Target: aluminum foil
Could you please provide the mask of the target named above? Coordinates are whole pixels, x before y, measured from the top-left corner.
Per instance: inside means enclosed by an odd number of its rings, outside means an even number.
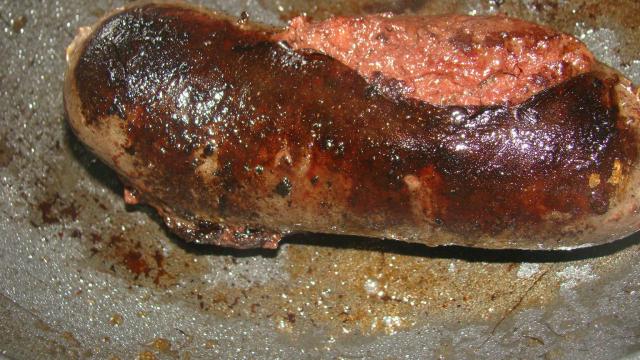
[[[109,9],[124,4],[120,1],[0,1],[0,104],[3,110],[0,131],[0,320],[0,352],[7,358],[137,358],[144,359],[255,358],[535,358],[615,359],[640,350],[640,238],[635,236],[607,245],[570,251],[494,251],[456,247],[434,248],[389,241],[316,235],[289,237],[277,251],[238,251],[186,244],[167,232],[152,209],[124,206],[120,181],[75,139],[66,124],[62,100],[64,50],[79,26],[90,24]],[[382,11],[421,13],[502,13],[540,22],[580,37],[604,61],[640,83],[640,9],[638,1],[498,0],[391,0],[332,1],[262,0],[221,1],[198,2],[236,16],[246,10],[252,20],[279,25],[299,13],[321,19],[332,14],[357,14]]]

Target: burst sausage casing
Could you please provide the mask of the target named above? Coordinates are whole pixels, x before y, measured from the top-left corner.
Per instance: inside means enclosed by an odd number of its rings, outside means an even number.
[[[361,235],[437,245],[454,244],[478,247],[550,249],[592,245],[622,238],[638,229],[638,98],[629,82],[612,70],[600,65],[543,90],[518,104],[443,106],[412,99],[389,96],[354,70],[326,55],[306,50],[295,50],[274,39],[275,29],[237,23],[234,19],[187,6],[146,4],[116,11],[80,33],[67,51],[69,67],[65,78],[65,104],[70,124],[77,137],[118,173],[126,186],[128,202],[141,201],[155,207],[173,231],[187,240],[242,248],[275,247],[283,234],[305,232]]]

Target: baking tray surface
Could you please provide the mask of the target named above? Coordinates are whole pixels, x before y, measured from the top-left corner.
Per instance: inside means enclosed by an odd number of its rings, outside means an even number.
[[[143,206],[127,207],[121,199],[122,187],[115,175],[77,141],[66,125],[62,103],[62,84],[65,67],[64,50],[79,26],[89,25],[109,9],[125,4],[121,1],[0,1],[0,107],[0,184],[0,350],[7,358],[143,358],[147,359],[246,358],[473,358],[567,358],[592,359],[619,358],[640,350],[640,239],[637,235],[611,244],[569,251],[482,250],[459,247],[434,248],[391,241],[317,235],[288,237],[277,251],[261,250],[241,251],[187,244],[167,232],[155,212]],[[335,14],[359,14],[384,11],[433,14],[452,12],[471,14],[502,13],[539,22],[579,36],[604,61],[640,83],[640,16],[639,1],[538,0],[507,1],[381,0],[342,1],[251,0],[221,1],[194,2],[238,16],[246,10],[252,20],[281,25],[292,16],[304,13],[319,19]]]

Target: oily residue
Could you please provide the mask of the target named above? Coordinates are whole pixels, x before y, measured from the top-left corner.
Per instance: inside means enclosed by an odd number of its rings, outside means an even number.
[[[356,333],[371,334],[380,332],[391,333],[412,326],[429,317],[444,316],[462,319],[497,319],[517,303],[521,306],[542,305],[553,299],[555,292],[548,291],[557,285],[555,281],[541,281],[537,278],[523,280],[517,278],[515,264],[489,264],[479,273],[472,263],[445,259],[433,259],[380,252],[368,247],[359,248],[355,239],[352,248],[336,248],[302,245],[292,245],[287,248],[285,269],[291,278],[287,283],[273,283],[241,289],[225,286],[199,290],[197,294],[203,310],[230,317],[238,316],[273,321],[274,326],[281,331],[290,332],[295,328],[327,328],[336,335]],[[506,289],[503,284],[508,280],[513,286]],[[529,288],[535,281],[539,281],[533,290]]]
[[[200,276],[207,270],[198,261],[194,255],[175,245],[167,246],[158,242],[156,237],[150,236],[145,227],[140,227],[124,233],[111,233],[108,228],[104,233],[89,232],[81,241],[86,242],[89,262],[99,270],[131,281],[140,285],[162,288],[173,287],[178,283],[187,279]]]
[[[13,159],[14,155],[14,151],[10,144],[8,143],[6,138],[4,137],[0,137],[0,168],[4,168],[6,167],[10,164]]]
[[[166,260],[176,263],[177,267],[158,267],[153,258],[154,252],[146,253],[144,249],[154,248],[153,241],[146,243],[127,239],[128,234],[106,243],[96,255],[113,274],[130,279],[135,285],[172,290],[165,295],[205,313],[228,318],[239,317],[256,321],[272,323],[274,329],[289,333],[297,329],[322,329],[334,335],[392,333],[411,327],[429,318],[442,316],[454,319],[496,321],[512,312],[515,307],[542,306],[553,300],[557,296],[558,280],[552,277],[544,277],[550,266],[542,265],[534,276],[525,279],[517,277],[518,265],[513,263],[487,263],[479,271],[475,263],[459,260],[439,259],[375,250],[380,244],[363,243],[361,239],[344,239],[338,248],[322,246],[322,241],[313,241],[314,245],[289,244],[280,256],[285,260],[279,271],[287,275],[284,280],[274,273],[268,282],[253,281],[240,285],[241,279],[212,283],[204,281],[205,276],[221,272],[237,273],[239,264],[233,257],[222,268],[194,267],[208,263],[205,255],[184,254],[175,245],[171,246]],[[131,262],[129,245],[141,255],[136,254]],[[164,271],[166,275],[157,280],[157,271]],[[192,255],[191,261],[182,261]]]
[[[486,263],[481,266],[471,261],[429,257],[428,251],[419,251],[419,256],[406,252],[397,252],[383,240],[352,238],[335,238],[318,235],[299,236],[282,248],[276,258],[260,259],[268,253],[244,257],[244,253],[215,248],[186,246],[180,239],[166,240],[154,223],[110,234],[118,225],[97,233],[78,230],[71,232],[73,241],[82,244],[86,249],[86,266],[130,282],[131,286],[141,286],[160,291],[167,301],[177,301],[206,315],[228,318],[242,318],[253,321],[270,323],[274,329],[288,333],[300,330],[319,329],[333,335],[392,333],[411,327],[429,318],[446,317],[453,319],[497,321],[515,307],[542,306],[555,299],[559,287],[557,278],[543,276],[552,266],[541,264],[534,275],[524,278],[518,276],[518,263]],[[271,263],[268,274],[247,274],[242,269],[248,266],[259,272],[259,262]],[[126,216],[114,224],[127,224]],[[226,279],[211,282],[212,278]]]

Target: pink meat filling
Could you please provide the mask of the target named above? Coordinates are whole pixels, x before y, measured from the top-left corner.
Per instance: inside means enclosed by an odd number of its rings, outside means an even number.
[[[388,89],[391,83],[394,94],[442,105],[469,105],[518,104],[538,92],[576,75],[590,71],[595,61],[593,56],[583,43],[571,36],[525,21],[499,16],[469,16],[459,15],[437,16],[392,16],[387,14],[358,17],[336,17],[320,22],[310,22],[301,16],[293,19],[288,29],[275,35],[275,40],[285,41],[295,49],[310,49],[327,54],[354,69],[370,81]]]

